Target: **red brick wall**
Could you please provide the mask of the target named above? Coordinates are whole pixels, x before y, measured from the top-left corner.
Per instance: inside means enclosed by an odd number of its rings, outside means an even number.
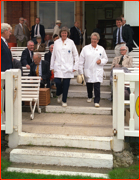
[[[8,1],[4,4],[6,5],[5,11],[6,10],[5,16],[6,16],[7,23],[9,23],[12,27],[13,28],[12,33],[8,42],[16,42],[16,39],[14,35],[13,36],[15,25],[19,23],[19,18],[22,17],[23,17],[28,20],[29,25],[30,27],[30,2],[28,1]]]

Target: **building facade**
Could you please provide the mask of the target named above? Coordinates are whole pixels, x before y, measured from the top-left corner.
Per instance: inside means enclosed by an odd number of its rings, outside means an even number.
[[[14,31],[15,25],[19,23],[19,17],[23,17],[28,20],[28,22],[30,29],[35,23],[35,18],[40,16],[41,22],[45,27],[46,33],[51,34],[56,20],[62,20],[62,26],[66,26],[69,28],[73,26],[75,21],[79,21],[81,30],[84,32],[84,44],[90,44],[90,36],[94,29],[98,28],[101,32],[101,37],[102,45],[107,49],[113,49],[113,32],[116,27],[115,20],[118,17],[123,14],[126,19],[128,25],[129,23],[133,29],[135,34],[134,37],[135,42],[139,45],[139,1],[59,1],[2,1],[1,4],[1,22],[6,22],[10,24],[13,28],[13,33]],[[13,34],[10,38],[9,42],[17,42]]]

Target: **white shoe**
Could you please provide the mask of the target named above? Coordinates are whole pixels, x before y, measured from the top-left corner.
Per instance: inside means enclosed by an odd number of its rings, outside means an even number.
[[[67,103],[62,102],[62,107],[67,107]]]
[[[100,107],[99,103],[95,103],[95,107]]]
[[[92,98],[88,98],[87,101],[89,103],[93,102],[92,101]]]
[[[57,98],[57,102],[60,103],[62,102],[62,95],[59,95]]]

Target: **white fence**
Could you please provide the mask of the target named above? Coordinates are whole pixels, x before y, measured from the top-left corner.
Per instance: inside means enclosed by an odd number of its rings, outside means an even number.
[[[11,69],[4,72],[1,72],[1,130],[4,130],[6,134],[9,134],[9,138],[8,143],[9,147],[16,147],[18,144],[18,135],[22,130],[22,119],[21,100],[21,70],[17,69]]]
[[[138,71],[134,73],[124,73],[124,71],[122,70],[114,70],[113,73],[113,128],[116,133],[117,139],[122,140],[123,140],[125,136],[139,137],[139,71]],[[125,126],[124,117],[125,104],[130,105],[130,115],[129,126]],[[124,98],[124,87],[126,83],[127,87],[130,83],[130,101],[125,101]]]

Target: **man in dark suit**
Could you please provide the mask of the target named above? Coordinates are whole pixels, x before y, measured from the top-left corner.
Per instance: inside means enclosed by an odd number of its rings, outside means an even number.
[[[37,17],[36,20],[36,24],[33,26],[32,27],[31,36],[32,42],[33,40],[36,45],[37,43],[36,38],[37,36],[41,36],[42,40],[42,43],[46,42],[44,41],[45,35],[45,29],[43,25],[39,24],[40,22],[40,18]]]
[[[133,40],[132,35],[130,28],[129,28],[126,26],[122,26],[122,20],[119,16],[116,20],[116,24],[117,28],[114,30],[113,35],[113,41],[115,49],[115,54],[116,56],[120,56],[121,54],[120,55],[120,50],[121,46],[122,46],[126,45],[127,47],[127,53],[129,53],[129,51],[132,51]]]
[[[29,42],[28,40],[27,47],[22,53],[21,58],[21,62],[22,66],[26,66],[27,69],[30,69],[30,65],[33,61],[33,54],[34,46],[34,42],[30,40]]]
[[[47,60],[50,66],[50,62],[53,49],[54,45],[55,44],[51,44],[49,48],[49,52],[44,55],[44,59],[46,62]]]
[[[49,77],[50,79],[49,67],[49,63],[46,61],[42,61],[41,59],[41,55],[39,53],[35,53],[37,54],[33,55],[33,61],[35,62],[31,63],[30,68],[30,72],[29,76],[40,76],[41,78],[40,88],[44,88],[47,83],[47,88],[50,88]]]
[[[13,68],[14,69],[20,69],[21,71],[21,77],[23,73],[22,70],[21,62],[19,60],[15,59],[12,58]]]
[[[12,28],[9,24],[5,23],[1,23],[1,72],[3,72],[7,70],[7,69],[11,69],[13,67],[12,64],[12,57],[11,52],[8,45],[7,41],[9,38],[11,34]]]
[[[71,38],[74,42],[77,48],[79,55],[80,53],[81,46],[83,42],[83,38],[82,33],[79,28],[79,22],[76,21],[74,25],[70,30],[70,40]]]

